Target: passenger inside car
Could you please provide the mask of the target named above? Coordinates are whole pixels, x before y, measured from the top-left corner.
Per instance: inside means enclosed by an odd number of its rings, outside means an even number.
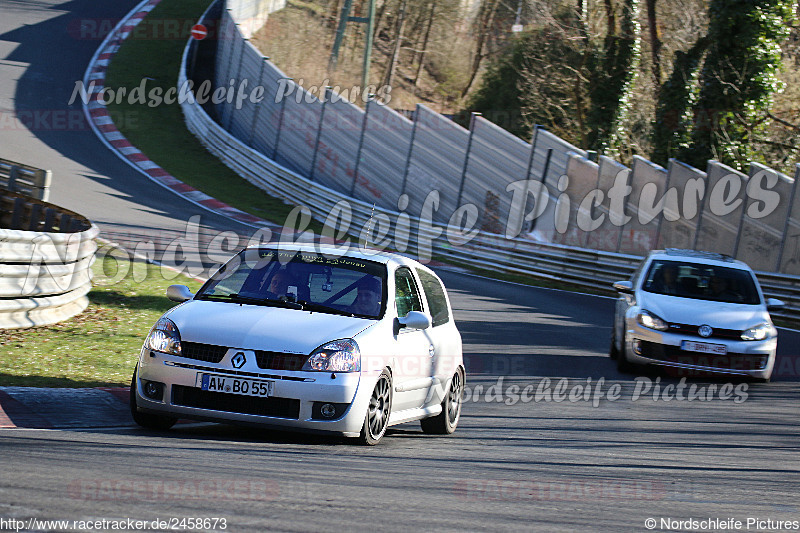
[[[743,299],[741,295],[734,290],[731,285],[731,280],[719,274],[713,274],[709,281],[709,297],[716,300],[728,302],[741,302]]]

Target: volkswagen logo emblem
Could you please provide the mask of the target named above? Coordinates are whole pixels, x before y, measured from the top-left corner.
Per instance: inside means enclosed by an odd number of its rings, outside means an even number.
[[[707,325],[703,325],[698,328],[698,333],[700,336],[705,338],[710,337],[713,332],[713,329],[709,326]]]
[[[246,360],[245,354],[242,352],[237,352],[233,357],[231,361],[234,368],[239,369],[245,364]]]

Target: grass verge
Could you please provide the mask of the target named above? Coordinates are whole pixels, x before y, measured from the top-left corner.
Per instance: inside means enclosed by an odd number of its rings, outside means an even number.
[[[293,207],[259,189],[242,178],[213,156],[185,126],[183,114],[179,103],[165,104],[151,107],[144,103],[129,102],[127,96],[121,101],[115,101],[107,106],[117,128],[134,145],[160,166],[182,181],[232,206],[281,225]],[[210,4],[210,0],[164,0],[145,18],[137,29],[123,44],[109,66],[106,78],[106,87],[119,94],[121,89],[128,95],[145,80],[147,94],[160,88],[162,96],[169,88],[178,88],[178,75],[183,51],[189,37],[186,31],[190,26],[182,23],[180,31],[165,31],[178,21],[197,21]]]
[[[118,261],[110,255],[94,264],[95,286],[89,295],[90,304],[85,312],[67,321],[47,327],[3,331],[0,337],[0,386],[67,387],[125,386],[129,384],[139,350],[150,328],[161,315],[176,304],[165,297],[165,290],[171,284],[185,284],[194,292],[201,286],[198,281],[166,271],[157,266],[136,262],[128,264],[127,259]]]

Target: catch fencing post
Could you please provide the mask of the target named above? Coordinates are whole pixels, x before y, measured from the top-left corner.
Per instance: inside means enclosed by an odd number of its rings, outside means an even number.
[[[262,105],[256,105],[255,113],[254,111],[253,115],[253,119],[251,123],[250,134],[247,145],[252,148],[255,132],[257,121],[261,111]],[[262,61],[259,73],[258,80],[259,86],[263,86],[263,82],[262,84],[264,69],[265,71],[266,61],[270,58],[266,56],[262,56]]]
[[[797,194],[798,182],[800,179],[800,164],[796,164],[796,170],[790,198],[788,211],[782,235],[780,248],[777,263],[774,269],[775,272],[780,272],[784,252],[789,228],[789,223],[793,209],[794,202],[798,200]]]
[[[747,196],[745,193],[745,199],[742,205],[742,212],[740,216],[739,222],[736,233],[736,240],[733,251],[732,255],[733,259],[737,257],[741,239],[742,235],[742,230],[747,209]],[[742,188],[746,191],[747,187],[747,183],[745,179],[742,179],[744,187]]]
[[[284,118],[285,108],[286,96],[282,96],[281,101],[281,105],[278,124],[276,132],[275,144],[273,149],[272,160],[275,161],[278,154],[278,147],[280,140],[281,132],[283,124]],[[293,83],[293,78],[280,78]]]
[[[701,228],[705,206],[706,201],[705,200],[708,194],[703,194],[700,200],[700,204],[698,208],[698,219],[695,230],[695,235],[694,240],[692,245],[692,249],[696,251],[698,245]],[[710,163],[711,161],[707,162],[706,173],[705,187],[707,193],[708,185],[708,179]]]
[[[661,231],[665,213],[665,209],[662,209],[659,214],[656,231],[655,239],[653,245],[654,248],[658,248]],[[667,193],[669,190],[671,179],[671,169],[668,164],[667,173],[665,178],[664,189],[664,193],[661,198],[666,198]]]
[[[413,123],[408,153],[402,181],[401,192],[401,197],[405,192],[409,172],[417,129],[417,125],[420,119],[420,110],[421,104],[417,104],[416,107],[413,119]]]
[[[236,75],[235,79],[236,79],[238,83],[242,83],[240,79],[243,59],[246,46],[249,39],[243,39],[242,42],[238,64]],[[226,129],[229,133],[231,128],[231,123],[233,119],[234,112],[236,111],[236,105],[231,102],[227,102],[231,110],[229,114],[225,130]],[[234,89],[234,94],[236,93],[236,89]]]
[[[234,30],[231,34],[231,41],[230,48],[231,46],[230,56],[228,59],[228,68],[225,77],[220,85],[228,85],[232,77],[233,57],[234,55],[235,47],[233,39],[235,35],[240,35],[239,29],[239,23],[234,23]],[[230,111],[229,101],[223,104],[223,111]],[[228,117],[225,117],[226,131],[228,130],[227,124],[229,123]],[[233,20],[232,15],[230,20]]]
[[[521,214],[520,227],[520,234],[524,231],[525,206],[528,197],[530,176],[532,169],[534,160],[536,143],[540,126],[539,124],[535,125],[531,142],[531,148],[528,162],[525,177],[525,184],[523,198],[523,206]]]
[[[553,150],[554,149],[548,147],[543,170],[540,182],[541,182],[544,187],[547,194],[549,195],[549,191],[547,189],[546,179],[550,164]],[[535,217],[531,222],[529,232],[532,232],[535,228],[537,220]],[[537,138],[538,136],[538,130],[537,132]]]
[[[329,94],[332,90],[331,86],[326,86],[323,96],[322,102],[322,106],[315,143],[315,147],[312,159],[309,179],[313,181],[315,176],[316,164],[324,121],[326,107],[329,99]]]
[[[475,123],[476,117],[481,116],[481,113],[472,111],[470,119],[470,129],[464,162],[456,205],[457,209],[461,204],[462,196],[466,178],[473,139],[475,128]]]
[[[350,198],[354,197],[361,157],[370,110],[370,105],[374,99],[375,94],[369,94],[367,102],[366,102],[360,137],[356,154],[356,159],[354,167],[354,171],[353,182],[350,193]]]

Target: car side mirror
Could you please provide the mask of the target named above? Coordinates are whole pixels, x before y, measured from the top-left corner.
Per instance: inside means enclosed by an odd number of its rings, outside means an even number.
[[[766,302],[767,309],[771,311],[781,310],[785,307],[785,303],[783,301],[773,298],[768,298]]]
[[[187,286],[181,285],[172,285],[167,288],[166,293],[167,298],[172,301],[180,303],[187,301],[192,299],[194,295]]]
[[[613,283],[612,287],[618,292],[624,294],[633,294],[633,284],[629,281],[620,281]]]
[[[397,319],[398,329],[407,328],[418,330],[424,330],[430,328],[432,324],[432,319],[430,315],[419,311],[411,311],[404,317]]]

